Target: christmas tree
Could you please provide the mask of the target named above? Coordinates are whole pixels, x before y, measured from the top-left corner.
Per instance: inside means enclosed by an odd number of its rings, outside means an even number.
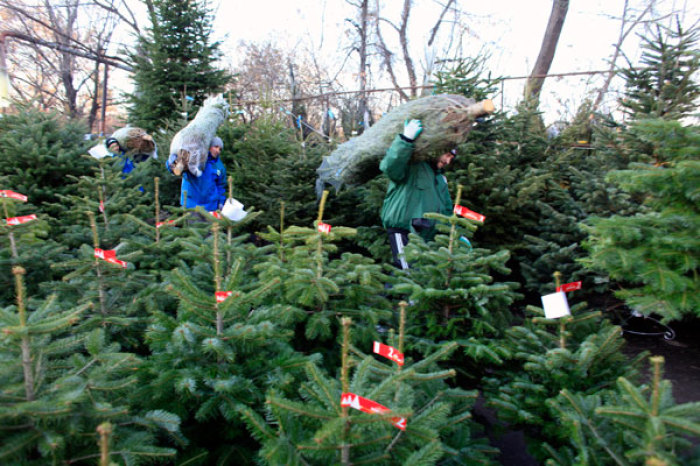
[[[592,218],[587,221],[590,236],[586,244],[590,251],[589,267],[607,272],[620,285],[615,294],[627,302],[630,307],[645,315],[658,314],[667,322],[680,319],[685,315],[698,315],[700,281],[698,277],[698,245],[696,233],[700,224],[696,189],[700,180],[700,163],[696,150],[700,143],[700,132],[698,126],[683,126],[677,122],[658,119],[637,122],[627,130],[653,148],[654,163],[632,164],[629,169],[610,173],[610,179],[629,192],[645,196],[644,211],[634,216],[613,216],[609,218]]]
[[[212,15],[205,3],[195,0],[184,4],[175,0],[154,0],[149,33],[140,37],[136,50],[129,54],[134,64],[135,91],[129,97],[131,105],[129,122],[150,132],[164,126],[168,120],[173,120],[180,107],[179,102],[192,100],[193,108],[199,107],[208,94],[221,92],[229,77],[225,71],[217,70],[214,65],[219,56],[219,42],[211,42],[211,25]]]
[[[548,445],[544,445],[551,457],[547,464],[557,465],[590,464],[629,464],[666,465],[695,464],[700,458],[697,452],[688,454],[688,448],[693,444],[689,439],[700,437],[700,406],[696,403],[675,404],[672,395],[670,381],[662,379],[664,358],[659,356],[648,358],[653,366],[653,373],[649,382],[641,386],[633,380],[623,377],[618,378],[615,388],[587,396],[564,389],[551,405],[561,418],[565,434],[569,437],[571,447],[564,447],[558,451]]]
[[[257,457],[266,464],[419,464],[431,465],[444,458],[445,464],[488,463],[490,454],[496,453],[472,438],[471,409],[478,393],[452,388],[445,384],[445,379],[454,375],[454,371],[441,369],[437,363],[456,349],[456,344],[446,344],[417,361],[402,359],[403,324],[397,338],[392,338],[389,354],[401,361],[401,365],[379,361],[350,345],[351,319],[342,318],[342,352],[339,378],[333,377],[311,362],[306,365],[307,376],[296,395],[286,396],[272,390],[267,394],[266,419],[243,406],[239,408],[251,432],[262,445]],[[406,303],[401,304],[404,319]],[[381,343],[375,342],[373,346],[377,349]]]
[[[190,448],[183,447],[182,457],[198,464],[239,460],[244,463],[252,454],[253,445],[237,419],[236,405],[243,404],[254,409],[262,409],[264,392],[271,386],[283,389],[294,386],[296,374],[307,358],[294,352],[289,343],[292,333],[281,325],[265,303],[265,298],[279,287],[279,278],[264,281],[258,280],[253,268],[269,250],[245,242],[245,236],[233,238],[230,247],[218,223],[212,223],[209,237],[181,241],[183,250],[179,267],[168,274],[167,291],[177,299],[176,315],[151,307],[151,322],[147,331],[147,342],[151,351],[148,370],[144,375],[142,396],[155,406],[177,413],[183,420],[183,432],[192,444]],[[232,248],[233,263],[226,266],[225,251]]]
[[[145,459],[171,458],[176,454],[174,449],[160,447],[159,431],[178,437],[179,419],[170,413],[160,410],[141,410],[131,403],[129,395],[137,380],[135,373],[141,369],[141,360],[133,354],[121,352],[119,346],[110,342],[103,329],[87,326],[83,322],[90,312],[91,303],[68,307],[54,296],[41,300],[31,300],[26,294],[24,283],[25,270],[18,266],[12,270],[16,283],[17,305],[0,309],[0,357],[3,361],[1,372],[0,408],[1,438],[0,459],[8,464],[42,464],[80,461],[100,457],[97,450],[98,426],[107,420],[116,426],[112,442],[113,453],[126,463],[136,463]]]

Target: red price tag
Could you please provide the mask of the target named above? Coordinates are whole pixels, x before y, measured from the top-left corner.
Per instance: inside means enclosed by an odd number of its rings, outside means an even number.
[[[27,196],[20,194],[10,190],[0,190],[0,197],[12,198],[13,199],[19,200],[25,202],[28,200]]]
[[[217,303],[221,303],[223,302],[229,297],[233,295],[233,291],[222,291],[220,292],[216,292],[215,294]]]
[[[457,215],[483,223],[486,217],[463,206],[455,205],[454,209],[454,213]]]
[[[212,216],[218,219],[221,219],[222,217],[220,213],[216,211],[211,211],[213,212],[209,212]]]
[[[116,252],[113,250],[104,250],[99,248],[95,248],[94,257],[104,260],[109,263],[115,264],[120,266],[127,269],[127,262],[116,259]]]
[[[157,228],[159,228],[164,225],[169,225],[174,223],[174,220],[169,220],[165,221],[157,222],[156,227]]]
[[[556,289],[557,292],[561,291],[568,292],[576,290],[580,290],[582,287],[582,282],[580,281],[575,281],[577,282],[573,282],[558,286]]]
[[[108,259],[104,259],[109,263],[110,263],[121,266],[123,268],[127,268],[128,265],[127,262],[113,258],[106,258]]]
[[[36,214],[32,214],[30,215],[7,218],[6,221],[8,225],[17,225],[29,222],[29,221],[36,220],[37,218]]]
[[[319,223],[317,227],[317,228],[320,233],[329,234],[331,230],[331,225],[323,223]]]
[[[381,414],[390,413],[390,409],[378,403],[355,394],[351,393],[343,393],[341,396],[341,407],[350,407],[366,413],[375,414]],[[406,419],[402,417],[391,417],[391,421],[394,426],[402,430],[406,430]]]
[[[104,250],[99,248],[95,248],[95,254],[94,252],[95,257],[103,260],[107,260],[109,258],[116,259],[116,252],[113,250]]]
[[[404,365],[404,355],[394,348],[376,341],[374,341],[373,346],[373,352],[380,355],[385,357],[395,362],[400,365]]]
[[[101,200],[99,206],[99,212],[103,213],[104,211],[104,202],[105,201]]]

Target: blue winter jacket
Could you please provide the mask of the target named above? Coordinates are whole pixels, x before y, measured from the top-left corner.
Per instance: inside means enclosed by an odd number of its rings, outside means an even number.
[[[187,192],[187,208],[194,208],[201,205],[206,211],[214,211],[222,207],[226,199],[226,170],[219,156],[215,158],[209,153],[207,160],[201,176],[197,177],[193,175],[188,171],[184,171],[182,176],[181,197],[180,204],[184,206],[184,193]],[[175,159],[174,153],[166,162],[167,169],[171,172],[170,165]]]

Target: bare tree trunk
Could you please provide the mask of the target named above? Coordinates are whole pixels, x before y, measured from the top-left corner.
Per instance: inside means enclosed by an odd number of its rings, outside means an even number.
[[[66,47],[70,45],[69,41],[73,34],[78,11],[78,0],[72,0],[65,4],[66,15],[63,19],[57,15],[49,1],[45,0],[44,4],[54,30],[54,37],[57,43],[61,44]],[[73,78],[74,65],[75,59],[73,55],[67,52],[62,52],[60,56],[59,70],[65,93],[65,106],[68,113],[71,117],[79,117],[79,113],[77,103],[77,90],[74,85]]]
[[[361,5],[360,39],[360,45],[359,49],[360,59],[360,70],[359,74],[360,80],[360,92],[359,113],[363,120],[363,131],[370,127],[369,111],[368,107],[366,90],[367,84],[367,75],[366,71],[367,67],[367,43],[368,11],[368,0],[362,0]]]
[[[569,0],[553,0],[553,5],[538,57],[531,74],[526,83],[524,95],[525,99],[536,106],[539,102],[540,95],[544,82],[544,77],[548,73],[552,63],[565,18],[568,10]]]
[[[625,0],[621,19],[620,34],[614,50],[604,84],[599,90],[591,109],[592,113],[596,111],[600,105],[611,84],[612,80],[616,74],[616,61],[620,55],[622,44],[629,34],[633,31],[635,27],[643,21],[643,17],[649,13],[654,5],[654,0],[650,1],[644,11],[635,19],[631,20],[628,27],[628,14],[629,0]]]
[[[100,84],[100,66],[99,62],[95,62],[94,66],[93,79],[93,87],[91,103],[89,112],[88,117],[88,127],[91,132],[95,131],[97,129],[94,126],[97,120],[97,113],[99,108]]]
[[[407,35],[408,25],[408,21],[412,4],[412,0],[404,0],[404,3],[401,18],[401,22],[399,30],[399,39],[406,68],[406,70],[409,80],[410,91],[411,97],[417,97],[417,80],[414,66],[408,50],[408,39]]]

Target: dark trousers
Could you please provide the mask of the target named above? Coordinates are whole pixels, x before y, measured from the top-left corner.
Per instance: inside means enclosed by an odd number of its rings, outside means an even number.
[[[393,264],[398,268],[406,271],[409,267],[404,255],[404,248],[408,242],[408,236],[409,232],[408,230],[393,228],[389,228],[387,231],[393,259]]]

